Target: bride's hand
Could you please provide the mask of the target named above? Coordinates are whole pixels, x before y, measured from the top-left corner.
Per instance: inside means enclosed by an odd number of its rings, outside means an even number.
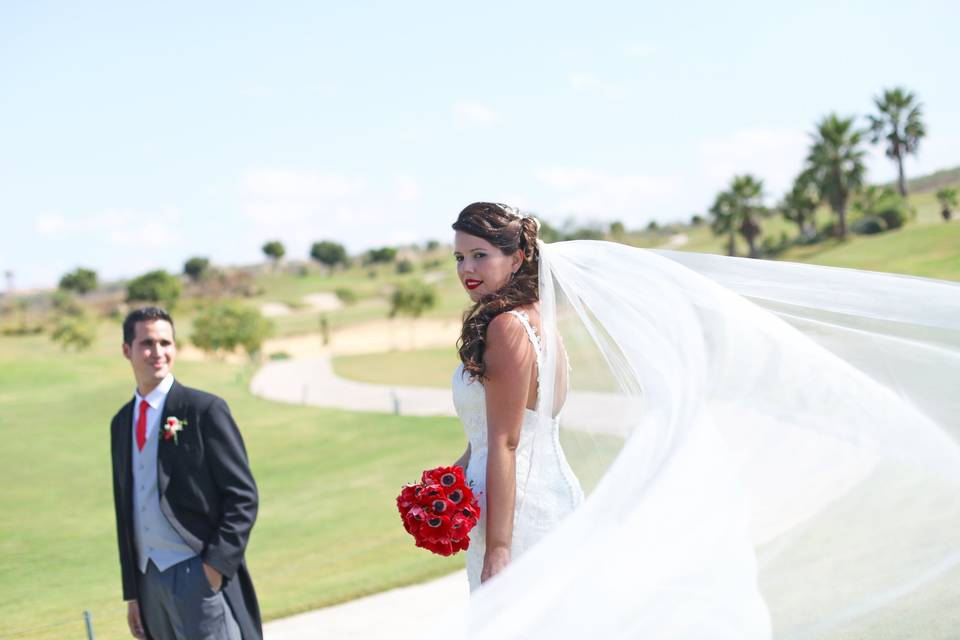
[[[494,548],[488,548],[484,557],[484,564],[481,576],[481,583],[485,582],[503,570],[510,562],[511,558],[510,549],[503,547],[496,547]]]

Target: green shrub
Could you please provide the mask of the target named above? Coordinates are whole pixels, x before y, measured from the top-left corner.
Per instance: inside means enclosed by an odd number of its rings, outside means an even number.
[[[364,255],[363,260],[364,264],[392,263],[396,259],[397,249],[390,247],[383,247],[381,248],[368,250]]]
[[[871,215],[865,216],[854,221],[851,226],[851,230],[855,233],[861,235],[869,235],[881,233],[886,229],[883,219],[878,216]]]
[[[83,268],[78,268],[73,271],[63,275],[59,283],[59,288],[64,291],[73,291],[82,295],[97,288],[98,280],[96,271]]]
[[[335,294],[340,301],[347,305],[351,305],[357,303],[358,297],[355,291],[349,288],[342,287],[335,290]]]
[[[202,257],[192,257],[185,262],[183,269],[184,274],[188,276],[193,282],[198,282],[208,273],[210,266],[210,262],[208,258]]]
[[[344,246],[338,243],[331,241],[321,241],[313,243],[310,252],[310,257],[328,267],[332,268],[339,264],[346,264],[348,260],[347,252]]]
[[[196,317],[191,338],[193,344],[206,352],[214,353],[235,351],[237,347],[242,347],[252,359],[259,351],[263,341],[272,331],[272,323],[263,317],[259,310],[245,307],[233,302],[225,302],[208,307]]]
[[[126,302],[152,302],[160,304],[168,310],[172,310],[176,304],[181,292],[181,285],[180,280],[163,270],[156,270],[145,274],[128,282]]]
[[[425,311],[435,306],[438,297],[434,288],[418,280],[414,280],[398,286],[391,296],[391,309],[388,317],[392,318],[399,314],[403,314],[418,317]]]
[[[51,340],[60,344],[64,350],[73,349],[79,351],[86,349],[91,346],[96,337],[97,326],[95,320],[88,311],[68,294],[64,291],[59,291],[54,295],[53,302],[56,312],[54,316],[54,322],[51,333]]]

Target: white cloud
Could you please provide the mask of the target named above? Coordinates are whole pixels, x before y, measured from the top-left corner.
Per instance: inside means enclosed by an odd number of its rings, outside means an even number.
[[[497,115],[494,110],[484,104],[461,102],[454,105],[453,109],[454,115],[454,119],[457,124],[466,126],[473,125],[487,125],[491,124],[497,120]]]
[[[568,84],[575,92],[589,94],[593,94],[608,98],[616,97],[623,94],[623,89],[600,78],[594,74],[588,72],[579,71],[568,74]]]
[[[622,46],[622,51],[625,56],[633,58],[647,58],[653,56],[656,52],[656,48],[652,45],[648,43],[638,42],[629,42]]]
[[[538,170],[535,175],[538,181],[556,192],[554,204],[548,209],[563,215],[570,214],[604,220],[619,219],[635,224],[644,222],[656,216],[657,208],[679,192],[681,181],[676,176],[624,175],[611,174],[588,168],[564,167],[552,167]]]
[[[418,239],[417,235],[409,231],[395,231],[386,236],[386,241],[382,244],[395,246],[400,245],[410,245],[416,243]]]
[[[725,188],[735,175],[750,173],[763,180],[766,194],[775,199],[788,189],[801,169],[808,151],[810,139],[807,133],[800,131],[757,128],[738,131],[728,135],[703,141],[697,146],[696,155],[699,171],[709,189],[720,190]]]
[[[148,219],[129,225],[125,224],[108,232],[111,244],[119,248],[154,249],[173,249],[183,240],[174,226],[155,219]]]
[[[122,237],[131,239],[137,236],[140,230],[156,231],[159,227],[169,226],[180,217],[179,211],[170,208],[156,210],[108,209],[91,213],[78,213],[68,217],[57,213],[42,214],[37,217],[35,226],[38,232],[44,235],[62,235],[68,233],[76,235],[98,235],[104,237],[111,237],[118,233]]]
[[[246,217],[265,233],[271,233],[274,229],[283,228],[294,232],[310,228],[322,221],[350,219],[351,213],[344,208],[366,191],[366,180],[360,177],[334,173],[281,169],[254,169],[246,172],[243,178],[242,209]]]
[[[45,213],[39,215],[35,222],[35,227],[38,232],[43,235],[55,235],[66,231],[68,226],[66,219],[62,215],[55,213]]]
[[[311,242],[323,239],[334,239],[347,245],[351,251],[385,243],[400,220],[414,220],[420,212],[421,184],[412,176],[399,174],[380,180],[346,174],[272,168],[248,170],[243,177],[241,189],[241,209],[248,223],[247,234],[253,243],[269,238],[277,238],[288,244],[288,255],[305,255]]]
[[[417,180],[410,176],[397,176],[393,181],[394,198],[398,201],[403,202],[411,202],[419,200],[422,194],[422,190],[421,186]]]
[[[363,191],[367,182],[362,178],[333,173],[278,169],[255,169],[247,172],[244,178],[244,185],[247,192],[255,198],[298,200],[332,199],[353,196]]]

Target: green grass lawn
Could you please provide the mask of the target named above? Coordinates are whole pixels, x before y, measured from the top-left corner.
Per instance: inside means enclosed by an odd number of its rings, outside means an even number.
[[[334,372],[343,377],[376,384],[400,384],[418,386],[450,388],[453,372],[460,362],[456,349],[452,346],[447,348],[429,349],[414,351],[335,357],[333,361]]]
[[[451,461],[463,451],[463,432],[454,418],[408,418],[283,405],[255,398],[246,391],[251,368],[219,363],[179,362],[175,371],[182,382],[218,393],[228,400],[245,436],[252,465],[261,493],[261,509],[247,555],[265,618],[276,618],[460,569],[463,560],[438,558],[415,548],[398,521],[393,500],[402,483],[416,479],[423,468]],[[97,638],[126,638],[125,607],[121,600],[110,473],[109,420],[133,390],[129,366],[119,353],[119,327],[104,326],[94,348],[83,354],[63,353],[44,336],[0,339],[0,464],[3,486],[0,511],[0,637],[67,621],[68,625],[37,630],[17,637],[44,638],[83,637],[82,610],[92,610]]]
[[[960,280],[960,223],[941,224],[907,225],[902,229],[872,236],[853,236],[845,243],[830,241],[813,245],[792,247],[782,255],[781,259],[822,265],[890,272],[950,280]]]

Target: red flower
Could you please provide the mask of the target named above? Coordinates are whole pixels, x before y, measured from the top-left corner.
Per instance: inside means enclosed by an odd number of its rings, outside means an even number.
[[[405,485],[402,489],[400,494],[397,498],[397,504],[399,511],[403,514],[416,504],[416,497],[420,490],[420,487],[416,485]]]
[[[450,535],[452,539],[459,539],[466,538],[469,532],[474,526],[476,524],[476,520],[470,518],[461,512],[458,512],[450,518]]]
[[[431,542],[424,540],[417,540],[416,546],[426,549],[436,554],[443,556],[449,556],[453,554],[454,550],[452,542],[448,539],[445,539],[437,542]]]
[[[480,509],[475,501],[471,501],[471,502],[463,505],[460,510],[461,513],[475,524],[479,520],[480,514]]]
[[[438,542],[449,539],[450,535],[450,520],[449,516],[429,515],[421,525],[418,533],[420,537],[429,542]]]
[[[422,481],[425,484],[439,484],[444,490],[449,491],[457,487],[461,487],[465,486],[465,480],[463,468],[457,466],[451,467],[441,467],[423,472]]]
[[[429,515],[421,508],[417,506],[413,506],[403,517],[404,526],[407,531],[416,537]]]
[[[430,484],[428,485],[424,485],[421,490],[417,495],[417,503],[425,508],[430,508],[435,500],[446,498],[445,493],[439,484]]]
[[[396,502],[405,530],[414,537],[416,546],[446,557],[469,548],[469,533],[479,520],[480,510],[473,492],[466,484],[463,469],[459,467],[439,467],[423,472],[421,482],[413,485],[405,485],[397,497]]]

